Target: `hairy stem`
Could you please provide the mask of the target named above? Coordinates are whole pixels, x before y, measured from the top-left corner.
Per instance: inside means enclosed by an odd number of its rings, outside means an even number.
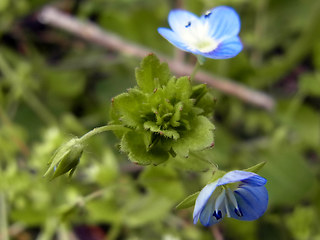
[[[108,125],[104,126],[95,128],[84,135],[79,139],[81,140],[79,141],[84,142],[91,138],[91,137],[104,132],[109,131],[119,130],[122,131],[128,131],[131,129],[126,127],[125,127],[121,125]]]

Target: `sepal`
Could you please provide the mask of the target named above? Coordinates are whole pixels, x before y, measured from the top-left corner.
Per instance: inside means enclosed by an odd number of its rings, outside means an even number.
[[[190,195],[187,197],[176,206],[176,209],[179,210],[187,208],[194,206],[196,200],[200,192],[201,191],[199,191],[195,193]]]
[[[264,161],[262,162],[257,164],[249,168],[242,170],[245,171],[250,172],[257,173],[263,168],[266,163],[266,161]]]

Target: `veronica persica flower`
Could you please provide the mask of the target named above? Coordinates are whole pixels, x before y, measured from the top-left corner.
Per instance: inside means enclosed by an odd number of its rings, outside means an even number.
[[[226,173],[223,177],[205,186],[201,191],[196,200],[193,216],[194,224],[197,224],[199,217],[201,223],[205,226],[209,226],[219,222],[226,216],[241,220],[246,220],[248,221],[257,219],[263,215],[267,208],[268,202],[268,193],[264,185],[266,184],[266,179],[254,173],[244,171],[237,170]]]
[[[178,10],[173,10],[169,13],[168,20],[171,29],[163,28],[158,28],[158,32],[172,44],[184,51],[190,52],[196,55],[201,55],[208,58],[221,59],[231,58],[237,55],[242,49],[242,44],[238,36],[240,29],[240,18],[234,9],[226,6],[220,6],[213,9],[200,17],[199,17],[188,11],[177,9]]]

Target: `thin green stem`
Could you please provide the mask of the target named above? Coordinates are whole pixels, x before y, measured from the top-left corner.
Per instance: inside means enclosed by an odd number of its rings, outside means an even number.
[[[190,79],[192,82],[194,79],[196,74],[199,69],[200,65],[201,65],[199,61],[198,60],[191,74]]]
[[[4,193],[1,193],[0,191],[0,239],[3,240],[9,240],[8,228],[7,215],[7,210],[6,201]]]
[[[84,135],[79,139],[82,143],[86,142],[91,137],[104,132],[109,131],[119,130],[122,131],[130,131],[130,128],[125,127],[121,125],[108,125],[104,126],[95,128]]]

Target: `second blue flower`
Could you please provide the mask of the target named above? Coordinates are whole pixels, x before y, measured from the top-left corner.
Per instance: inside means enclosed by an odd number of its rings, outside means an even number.
[[[173,10],[169,13],[168,20],[171,29],[165,28],[158,28],[158,32],[165,38],[175,46],[184,51],[190,52],[196,55],[201,55],[208,58],[221,59],[231,58],[237,55],[242,49],[242,44],[238,36],[240,29],[240,18],[234,9],[226,6],[221,6],[213,9],[200,17],[199,17],[188,11],[177,9],[178,10]]]

